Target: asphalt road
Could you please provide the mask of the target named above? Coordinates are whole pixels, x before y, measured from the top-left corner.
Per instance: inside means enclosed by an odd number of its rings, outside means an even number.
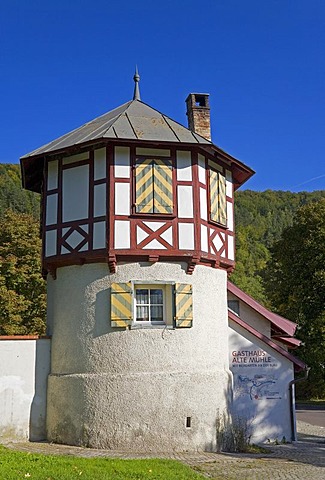
[[[296,411],[297,420],[299,420],[310,424],[311,425],[325,427],[325,408],[323,407],[318,407],[318,408],[314,406],[300,405],[301,406],[297,406]]]

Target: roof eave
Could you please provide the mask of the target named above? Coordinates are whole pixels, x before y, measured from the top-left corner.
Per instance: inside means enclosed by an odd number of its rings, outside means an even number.
[[[290,336],[293,336],[296,330],[297,324],[288,319],[285,318],[272,312],[265,307],[260,304],[254,299],[234,284],[228,280],[227,284],[227,288],[229,292],[236,296],[242,301],[277,327],[286,334]]]
[[[295,371],[297,372],[301,371],[306,370],[307,366],[305,363],[290,353],[274,342],[269,338],[242,320],[239,316],[235,314],[230,310],[228,308],[228,318],[260,340],[261,340],[273,349],[275,350],[294,364]]]

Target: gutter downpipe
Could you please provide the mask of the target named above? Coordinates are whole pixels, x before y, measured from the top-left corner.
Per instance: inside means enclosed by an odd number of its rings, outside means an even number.
[[[295,406],[294,389],[294,385],[299,382],[306,380],[308,377],[310,369],[310,367],[306,367],[304,370],[304,376],[300,378],[296,379],[293,380],[289,382],[289,387],[290,409],[290,415],[291,423],[292,439],[291,437],[292,442],[297,441],[297,437],[295,425]]]

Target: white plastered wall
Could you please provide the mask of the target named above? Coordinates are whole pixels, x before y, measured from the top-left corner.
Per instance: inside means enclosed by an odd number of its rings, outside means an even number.
[[[153,264],[148,263],[119,265],[116,274],[110,275],[106,264],[64,267],[57,270],[57,279],[48,278],[48,316],[52,339],[52,370],[49,380],[48,403],[48,430],[49,440],[65,443],[82,444],[94,447],[116,448],[141,451],[159,451],[209,449],[215,448],[217,414],[225,409],[230,400],[228,360],[228,335],[226,285],[226,272],[197,265],[192,276],[186,274],[186,264],[159,263]],[[185,329],[111,329],[110,324],[110,282],[126,282],[131,280],[144,281],[172,281],[193,284],[193,327]],[[186,418],[191,417],[191,428],[186,428]]]
[[[260,314],[253,309],[245,303],[240,300],[239,301],[239,315],[242,320],[262,334],[271,339],[271,325],[270,321],[266,319]],[[236,296],[228,292],[228,300],[238,300]]]
[[[229,365],[233,375],[233,408],[234,418],[246,419],[251,431],[251,443],[281,440],[291,441],[292,436],[290,414],[289,382],[294,378],[293,364],[288,359],[259,339],[248,332],[240,326],[230,320],[229,329]]]
[[[38,441],[46,439],[46,398],[47,378],[50,368],[50,339],[39,339],[37,340],[0,340],[0,436],[1,442],[29,440]]]

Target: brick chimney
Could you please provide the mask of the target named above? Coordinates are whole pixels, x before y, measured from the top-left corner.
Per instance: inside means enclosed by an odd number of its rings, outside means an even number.
[[[188,121],[188,125],[189,129],[211,141],[210,111],[209,100],[209,94],[196,93],[192,93],[188,95],[186,100]]]

